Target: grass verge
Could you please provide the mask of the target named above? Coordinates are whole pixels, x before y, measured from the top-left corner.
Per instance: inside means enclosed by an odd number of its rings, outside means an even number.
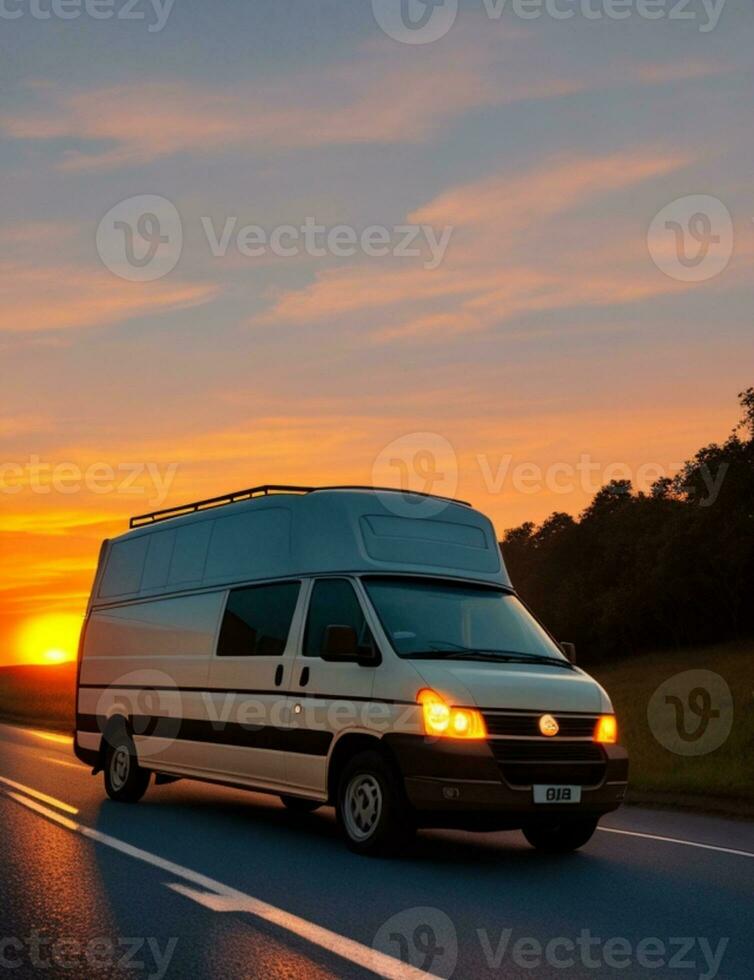
[[[750,641],[688,650],[642,654],[625,661],[589,669],[611,695],[619,719],[621,739],[630,752],[630,779],[629,802],[676,806],[754,817],[754,781],[751,762],[754,746],[754,644]],[[731,690],[733,701],[733,720],[730,733],[722,745],[707,754],[695,756],[679,755],[660,744],[653,733],[647,715],[650,698],[661,683],[679,673],[697,669],[710,670],[722,676]],[[696,719],[689,713],[689,731]]]

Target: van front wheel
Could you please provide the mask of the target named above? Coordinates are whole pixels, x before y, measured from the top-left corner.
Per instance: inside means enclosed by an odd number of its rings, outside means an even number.
[[[106,792],[111,799],[120,802],[136,802],[142,798],[149,784],[150,772],[139,765],[133,740],[124,730],[112,736],[107,745],[104,770],[104,781]]]
[[[574,851],[581,847],[590,840],[596,829],[598,822],[596,818],[570,818],[544,823],[533,823],[523,827],[522,831],[529,844],[538,849],[552,853],[560,853]]]
[[[355,756],[345,767],[339,780],[337,813],[338,821],[351,851],[371,856],[396,854],[412,840],[416,829],[397,774],[379,752],[368,751]]]

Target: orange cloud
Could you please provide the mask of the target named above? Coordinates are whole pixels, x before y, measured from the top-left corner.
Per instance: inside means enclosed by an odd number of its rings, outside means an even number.
[[[681,169],[691,161],[683,155],[646,151],[595,157],[558,157],[525,174],[496,175],[447,191],[407,216],[411,223],[454,228],[443,262],[433,270],[406,265],[375,268],[374,264],[324,270],[311,285],[275,295],[270,307],[256,322],[301,324],[334,320],[359,322],[359,328],[384,340],[414,335],[427,336],[481,330],[530,312],[626,302],[680,288],[651,265],[639,234],[620,235],[616,223],[626,228],[627,218],[586,218],[578,214],[608,195]],[[557,219],[568,211],[570,226],[569,241],[573,241],[575,222],[580,221],[579,251],[561,247]]]
[[[89,170],[141,164],[178,153],[215,152],[245,146],[261,151],[358,144],[413,143],[427,140],[468,110],[561,97],[608,85],[658,83],[719,73],[723,68],[699,63],[615,66],[608,77],[582,65],[560,72],[554,65],[530,58],[531,36],[509,31],[494,43],[489,34],[459,35],[451,48],[440,44],[406,52],[387,42],[365,45],[356,61],[340,63],[326,70],[304,71],[284,79],[265,78],[240,82],[230,90],[166,80],[66,92],[41,82],[32,86],[43,107],[0,116],[0,130],[14,139],[41,141],[72,139],[100,144],[94,150],[65,150],[59,165],[64,170]]]
[[[560,82],[539,82],[535,93],[527,93],[522,84],[502,95],[489,77],[489,54],[466,51],[449,61],[440,52],[424,52],[401,63],[384,56],[393,47],[376,47],[360,61],[279,81],[262,80],[217,90],[179,82],[155,82],[65,93],[39,85],[36,93],[49,104],[39,111],[0,116],[0,127],[10,138],[32,140],[76,139],[110,143],[107,149],[88,152],[68,151],[61,162],[62,169],[77,170],[137,164],[181,152],[211,152],[243,145],[265,150],[365,143],[419,142],[439,127],[471,107],[502,103],[517,98],[557,94],[564,90]],[[443,86],[437,86],[438,71],[443,75]]]
[[[101,327],[150,312],[182,309],[206,302],[216,295],[217,287],[204,283],[183,283],[167,280],[145,283],[128,282],[101,270],[76,266],[34,267],[6,261],[0,263],[0,332],[19,333]]]
[[[408,215],[410,222],[438,225],[470,226],[493,231],[507,243],[512,233],[529,226],[534,222],[572,209],[607,193],[631,186],[642,181],[675,171],[691,162],[688,156],[671,153],[644,151],[615,153],[607,156],[562,156],[549,159],[545,165],[519,174],[502,174],[468,184],[439,195],[435,200]]]

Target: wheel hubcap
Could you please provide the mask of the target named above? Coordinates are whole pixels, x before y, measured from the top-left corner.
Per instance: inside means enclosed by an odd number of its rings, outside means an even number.
[[[369,774],[358,774],[352,778],[346,789],[344,811],[344,818],[349,835],[356,840],[365,840],[371,836],[379,822],[383,806],[383,795],[381,786],[377,779]]]
[[[130,767],[130,755],[126,746],[119,746],[114,752],[111,760],[110,769],[110,776],[113,787],[117,790],[124,786],[128,778]]]

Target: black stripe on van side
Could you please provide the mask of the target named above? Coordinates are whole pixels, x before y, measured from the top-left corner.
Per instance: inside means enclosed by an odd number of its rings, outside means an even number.
[[[88,733],[94,733],[101,734],[107,719],[103,716],[99,716],[91,714],[84,714],[78,713],[76,717],[76,729],[81,732]]]
[[[333,738],[332,732],[296,728],[286,729],[270,726],[258,726],[227,722],[222,723],[198,719],[137,715],[130,717],[131,730],[136,735],[148,736],[228,746],[274,750],[296,754],[304,754],[322,757],[326,756]],[[77,729],[82,732],[101,733],[108,719],[101,716],[80,714],[77,717]]]
[[[295,690],[288,691],[282,688],[266,689],[219,688],[156,686],[81,683],[79,689],[113,690],[164,691],[178,694],[195,693],[268,696],[275,696],[279,698],[314,699],[372,703],[380,703],[409,706],[416,706],[418,702],[386,698],[310,692]]]

